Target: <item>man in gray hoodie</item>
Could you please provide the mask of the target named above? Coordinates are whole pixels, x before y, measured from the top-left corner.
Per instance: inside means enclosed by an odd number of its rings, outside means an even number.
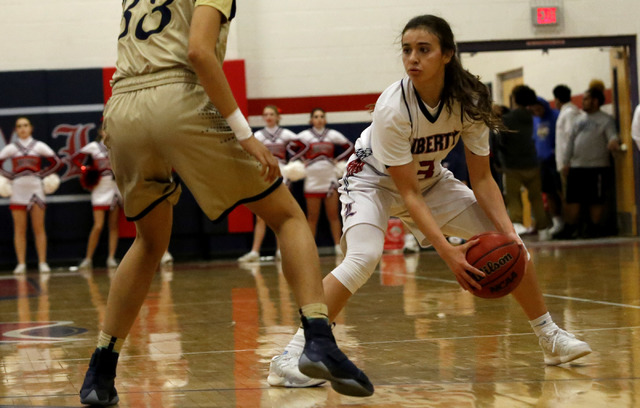
[[[590,219],[585,232],[585,237],[596,237],[606,235],[606,231],[602,224],[606,201],[613,183],[613,171],[610,158],[610,152],[619,151],[620,146],[614,118],[610,115],[600,110],[605,100],[603,92],[598,89],[592,88],[585,92],[583,102],[583,110],[587,113],[577,120],[571,134],[564,153],[562,170],[567,178],[567,184],[565,214],[565,228],[553,237],[566,240],[574,238],[578,235],[579,219],[582,206],[588,206]]]

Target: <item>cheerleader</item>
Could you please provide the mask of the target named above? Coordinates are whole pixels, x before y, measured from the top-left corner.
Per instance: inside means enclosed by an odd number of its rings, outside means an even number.
[[[12,180],[12,190],[10,198],[10,209],[12,213],[14,228],[14,245],[18,263],[13,272],[17,274],[24,274],[26,270],[26,252],[27,240],[26,236],[27,222],[27,213],[30,213],[32,230],[34,235],[39,264],[39,273],[50,273],[50,268],[46,260],[47,239],[45,228],[45,195],[42,178],[55,173],[62,163],[51,148],[44,143],[36,140],[32,137],[33,127],[30,120],[25,116],[16,118],[15,131],[19,140],[5,146],[0,152],[0,174]],[[12,172],[2,170],[2,163],[9,158],[12,163]]]
[[[325,111],[320,108],[314,108],[311,113],[310,118],[311,128],[303,131],[298,136],[299,140],[304,143],[307,147],[304,153],[304,158],[306,166],[306,178],[304,184],[304,193],[306,201],[307,221],[315,237],[321,207],[324,202],[326,216],[329,222],[335,250],[337,255],[343,254],[340,248],[341,226],[339,213],[338,176],[335,164],[340,161],[345,161],[353,152],[353,144],[341,133],[335,130],[326,128],[327,121]],[[342,148],[342,152],[336,156],[336,147]]]
[[[297,135],[291,131],[279,126],[280,118],[280,111],[278,107],[273,105],[267,105],[263,110],[262,116],[266,126],[254,134],[257,140],[264,144],[278,160],[280,169],[284,174],[283,169],[287,161],[288,155],[293,160],[299,157],[303,152],[304,145],[297,141]],[[238,258],[238,262],[254,262],[259,260],[260,254],[260,249],[266,233],[266,224],[262,218],[256,216],[253,240],[251,251]],[[280,259],[280,253],[277,249],[275,258]],[[284,176],[284,183],[288,184],[287,176]],[[296,148],[301,152],[296,154]]]
[[[98,135],[95,141],[87,144],[71,158],[72,163],[83,170],[83,179],[87,181],[85,187],[91,190],[91,199],[93,210],[93,226],[89,235],[85,257],[79,265],[81,269],[92,269],[92,259],[104,225],[105,213],[108,213],[108,227],[109,231],[108,254],[106,265],[109,269],[117,267],[117,262],[115,258],[119,234],[119,210],[122,205],[122,198],[115,182],[108,155],[107,147],[103,144],[104,132],[102,126],[98,131]],[[97,179],[90,180],[92,172]]]

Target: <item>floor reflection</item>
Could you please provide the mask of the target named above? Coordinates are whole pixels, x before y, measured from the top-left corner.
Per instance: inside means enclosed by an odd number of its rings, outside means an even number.
[[[160,270],[122,352],[117,381],[122,406],[133,407],[450,407],[599,407],[604,406],[631,407],[640,406],[640,325],[640,244],[635,238],[564,244],[530,244],[545,298],[554,320],[590,343],[595,352],[573,365],[545,367],[537,341],[517,303],[511,299],[484,300],[462,291],[442,260],[432,250],[413,254],[384,254],[376,274],[351,301],[336,321],[335,335],[345,352],[365,370],[376,386],[375,396],[363,399],[340,396],[327,385],[309,389],[273,389],[265,383],[270,359],[281,351],[298,327],[298,310],[278,262],[239,265],[234,262],[191,263]],[[15,277],[9,273],[0,276],[0,406],[78,406],[77,394],[104,315],[110,279],[109,271],[99,269],[92,271],[57,271],[47,276]],[[336,263],[335,257],[322,258],[323,273],[329,273]]]

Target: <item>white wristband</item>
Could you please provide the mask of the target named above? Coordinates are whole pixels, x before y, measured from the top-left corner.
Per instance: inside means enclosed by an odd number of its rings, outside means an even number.
[[[245,140],[251,137],[253,133],[247,121],[238,107],[230,116],[225,119],[239,141]]]

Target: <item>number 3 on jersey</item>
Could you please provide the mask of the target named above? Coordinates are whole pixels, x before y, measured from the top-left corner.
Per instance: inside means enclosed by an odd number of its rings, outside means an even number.
[[[420,167],[417,173],[418,179],[420,180],[424,180],[432,177],[434,173],[434,162],[433,160],[430,160],[426,161],[420,161],[419,163]]]
[[[165,0],[165,1],[152,8],[150,12],[144,14],[135,23],[135,37],[142,41],[146,40],[152,35],[160,32],[168,25],[171,20],[172,16],[171,10],[168,6],[174,2],[174,0]],[[123,0],[123,7],[124,9],[123,13],[122,24],[124,27],[118,38],[123,38],[129,34],[129,28],[133,15],[132,11],[140,2],[140,0],[133,0],[129,6],[126,5],[127,0]],[[155,23],[157,20],[157,26],[146,31],[144,27],[146,17],[151,17]],[[150,0],[151,5],[156,4],[157,0]]]

